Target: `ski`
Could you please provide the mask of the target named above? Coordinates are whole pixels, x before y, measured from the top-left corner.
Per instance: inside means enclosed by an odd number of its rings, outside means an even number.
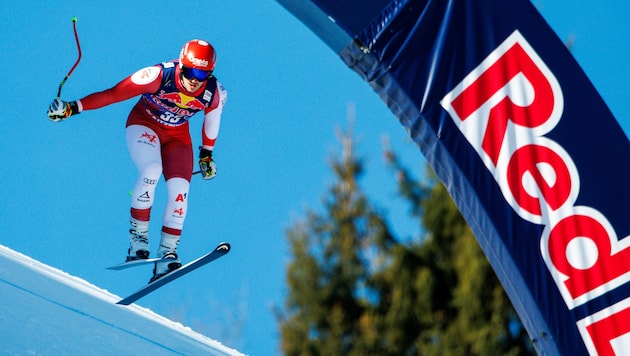
[[[134,302],[159,288],[180,277],[194,270],[223,256],[229,252],[231,248],[230,244],[223,242],[216,247],[213,251],[185,265],[148,284],[127,297],[116,303],[120,305],[128,305]]]
[[[108,267],[106,267],[106,269],[113,270],[121,270],[126,269],[132,267],[140,266],[148,264],[152,264],[161,260],[161,258],[149,258],[147,259],[140,259],[131,261],[123,262],[119,264]]]

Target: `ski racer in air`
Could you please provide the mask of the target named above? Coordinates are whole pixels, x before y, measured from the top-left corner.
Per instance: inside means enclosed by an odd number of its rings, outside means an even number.
[[[198,162],[203,179],[207,180],[216,177],[216,166],[212,155],[219,130],[222,112],[228,93],[213,74],[216,61],[215,50],[209,42],[196,39],[188,42],[183,46],[178,59],[141,69],[109,89],[91,94],[79,100],[66,102],[57,97],[49,106],[48,117],[56,123],[87,110],[93,110],[138,96],[139,100],[128,116],[126,124],[126,139],[129,153],[139,173],[132,192],[130,214],[130,244],[127,255],[127,261],[149,258],[149,224],[155,189],[161,175],[165,178],[168,198],[162,222],[160,243],[156,255],[163,260],[155,264],[151,282],[181,266],[177,251],[188,207],[188,196],[194,158],[188,120],[197,112],[203,112],[201,145],[199,149]]]

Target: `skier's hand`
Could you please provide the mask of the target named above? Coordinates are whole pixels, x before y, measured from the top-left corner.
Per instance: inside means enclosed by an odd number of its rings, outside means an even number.
[[[207,180],[214,178],[216,175],[216,165],[212,157],[212,151],[200,147],[199,158],[199,166],[201,171],[202,179]]]
[[[62,121],[71,116],[79,113],[78,104],[74,101],[66,102],[56,97],[50,105],[47,113],[50,120],[57,122]]]

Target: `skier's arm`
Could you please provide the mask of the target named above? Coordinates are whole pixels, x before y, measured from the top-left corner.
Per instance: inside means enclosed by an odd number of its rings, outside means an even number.
[[[212,105],[205,111],[202,132],[202,147],[207,150],[212,151],[214,147],[220,126],[222,111],[227,99],[227,92],[221,83],[217,81],[217,94],[213,99]]]
[[[157,91],[161,84],[162,76],[162,69],[158,66],[143,68],[130,76],[126,78],[111,88],[103,91],[91,94],[80,100],[74,101],[64,101],[59,98],[55,98],[48,108],[48,118],[56,123],[64,120],[73,115],[79,114],[84,110],[96,109],[111,104],[132,98],[141,94],[150,93]]]
[[[103,91],[91,94],[77,101],[79,111],[96,109],[111,104],[129,99],[142,94],[155,92],[159,88],[162,77],[162,71],[160,67],[156,66],[152,66],[140,70],[120,82],[113,87]]]
[[[222,111],[227,99],[227,93],[221,83],[217,81],[217,91],[212,103],[205,111],[204,120],[202,130],[202,146],[200,147],[199,158],[199,164],[202,177],[205,181],[214,178],[216,174],[216,165],[213,159],[212,154],[219,130]]]

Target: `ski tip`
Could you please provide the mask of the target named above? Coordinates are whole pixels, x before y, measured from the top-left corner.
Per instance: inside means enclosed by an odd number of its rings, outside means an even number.
[[[231,250],[231,246],[230,244],[226,242],[221,242],[215,249],[215,251],[219,251],[227,253],[228,252]]]

